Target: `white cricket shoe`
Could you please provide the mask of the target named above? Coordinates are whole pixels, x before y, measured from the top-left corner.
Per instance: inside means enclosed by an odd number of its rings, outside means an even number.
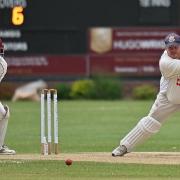
[[[119,146],[112,151],[112,156],[115,156],[113,157],[118,156],[122,156],[127,153],[127,148],[125,147],[127,146],[121,145]]]
[[[15,150],[10,149],[5,145],[3,145],[0,149],[0,155],[15,155],[16,154]]]

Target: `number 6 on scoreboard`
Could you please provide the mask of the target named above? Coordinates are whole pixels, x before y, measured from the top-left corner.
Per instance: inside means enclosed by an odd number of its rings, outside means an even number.
[[[17,6],[13,8],[12,11],[12,23],[15,25],[22,25],[24,21],[23,7],[19,6]]]

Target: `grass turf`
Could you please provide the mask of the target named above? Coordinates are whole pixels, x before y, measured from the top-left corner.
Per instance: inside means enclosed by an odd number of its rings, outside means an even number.
[[[80,180],[84,179],[91,180],[95,179],[96,180],[108,179],[112,180],[117,179],[171,179],[176,179],[180,178],[180,166],[160,165],[145,165],[133,164],[135,165],[129,164],[113,164],[89,162],[75,162],[72,166],[67,166],[61,161],[4,161],[4,160],[0,162],[0,179],[29,180],[35,179],[40,180],[59,179],[66,180],[71,179]]]
[[[99,152],[103,151],[107,152],[111,152],[113,148],[119,144],[119,140],[137,123],[139,119],[147,114],[153,102],[151,101],[59,101],[59,126],[60,148],[61,152]],[[0,161],[0,179],[29,179],[56,179],[108,179],[120,179],[132,178],[143,179],[180,178],[180,166],[142,165],[137,165],[98,163],[77,162],[72,166],[68,167],[61,161],[48,161],[44,162],[38,161]],[[11,112],[11,117],[8,129],[6,142],[9,146],[14,148],[19,153],[40,153],[40,107],[39,103],[33,102],[27,102],[23,101],[14,103],[10,102],[5,102],[10,106]],[[159,133],[154,136],[145,143],[134,150],[137,151],[180,151],[180,145],[179,141],[180,137],[179,131],[180,127],[179,120],[179,113],[175,113],[164,125]]]

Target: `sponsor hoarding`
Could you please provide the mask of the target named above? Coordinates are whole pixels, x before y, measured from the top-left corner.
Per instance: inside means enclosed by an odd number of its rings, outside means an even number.
[[[114,28],[104,27],[102,28],[96,27],[90,29],[88,34],[89,38],[89,53],[91,64],[91,74],[98,73],[103,73],[114,74],[122,76],[133,77],[138,77],[142,76],[146,77],[148,76],[155,77],[160,75],[158,64],[159,64],[159,59],[161,55],[164,50],[164,37],[171,32],[175,32],[180,33],[180,29],[170,28]]]

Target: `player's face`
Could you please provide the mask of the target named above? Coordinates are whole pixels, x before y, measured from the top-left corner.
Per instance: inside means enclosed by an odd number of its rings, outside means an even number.
[[[168,53],[169,56],[174,59],[180,59],[180,46],[171,46],[166,49]]]

